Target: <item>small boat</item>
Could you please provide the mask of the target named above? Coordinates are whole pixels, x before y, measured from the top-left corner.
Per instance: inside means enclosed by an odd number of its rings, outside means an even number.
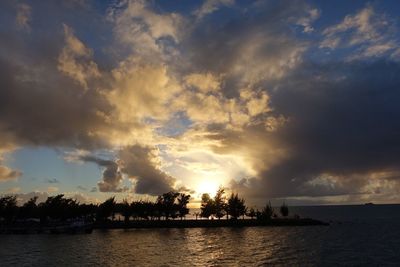
[[[91,233],[92,233],[93,229],[93,225],[92,223],[88,223],[83,220],[75,220],[70,222],[53,224],[48,226],[42,227],[41,231],[44,233],[57,234],[61,234],[65,233],[70,234]]]
[[[73,234],[88,233],[92,233],[93,229],[93,223],[80,219],[71,220],[63,222],[59,221],[51,221],[45,224],[41,224],[39,221],[33,220],[27,219],[29,220],[17,221],[12,224],[2,225],[0,223],[0,234],[38,234],[42,233],[47,234]]]

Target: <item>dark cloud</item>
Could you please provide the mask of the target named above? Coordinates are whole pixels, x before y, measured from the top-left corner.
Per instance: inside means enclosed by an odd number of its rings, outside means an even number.
[[[276,84],[278,89],[270,93],[274,112],[291,120],[273,133],[266,132],[262,125],[248,128],[244,138],[232,137],[219,130],[220,138],[226,145],[225,149],[230,149],[229,144],[249,146],[249,139],[256,139],[260,146],[280,147],[286,153],[272,164],[269,159],[268,150],[252,151],[253,156],[261,157],[266,164],[258,166],[258,179],[254,178],[232,183],[232,187],[241,191],[252,197],[295,197],[302,196],[313,197],[368,194],[368,184],[381,181],[395,181],[391,186],[397,188],[400,175],[398,156],[400,152],[400,126],[397,121],[400,116],[400,90],[400,66],[397,62],[383,61],[368,62],[353,62],[333,64],[304,64],[286,79]]]
[[[52,184],[56,183],[60,183],[60,181],[55,178],[51,178],[53,179],[46,179],[45,182],[48,183]]]
[[[199,145],[193,149],[210,149],[220,154],[238,155],[257,173],[254,177],[232,182],[231,187],[252,199],[279,198],[326,198],[346,195],[355,200],[366,194],[375,194],[377,198],[388,198],[399,191],[400,115],[400,62],[382,59],[353,60],[361,57],[347,57],[346,61],[328,62],[335,56],[330,56],[316,62],[311,61],[323,53],[317,47],[319,42],[299,33],[312,31],[310,24],[319,13],[303,1],[257,1],[245,8],[235,7],[228,16],[213,17],[211,13],[186,28],[181,25],[190,22],[191,16],[179,20],[179,28],[174,23],[163,25],[160,21],[168,22],[169,13],[153,12],[150,5],[137,14],[126,13],[122,21],[128,31],[116,33],[117,27],[85,1],[64,1],[61,6],[51,1],[42,1],[23,9],[19,31],[15,24],[17,5],[15,1],[1,2],[0,14],[0,180],[15,179],[22,173],[2,165],[1,154],[11,151],[16,147],[41,146],[89,150],[90,155],[78,156],[81,161],[95,163],[103,169],[102,180],[90,192],[124,192],[123,173],[134,183],[134,193],[157,195],[174,189],[175,179],[163,171],[155,146],[167,139],[159,140],[151,127],[140,133],[143,123],[162,125],[162,121],[175,112],[181,112],[188,116],[187,121],[164,145],[168,152],[170,139],[181,141],[184,148],[190,134],[199,133]],[[188,98],[183,98],[180,108],[163,109],[181,92],[166,89],[173,87],[187,88],[178,82],[193,73],[207,74],[219,81],[214,92],[208,92],[213,109],[199,109],[190,116]],[[118,53],[109,46],[114,42],[113,33],[119,38],[125,37],[134,48],[146,40],[160,53],[164,53],[162,69],[147,65],[145,59],[139,69],[140,49],[131,54]],[[145,39],[131,38],[133,18],[139,18],[147,25],[136,35]],[[266,96],[268,106],[251,116],[250,107],[262,96]],[[115,159],[110,160],[95,156],[97,150],[105,148],[115,151]],[[214,124],[210,117],[225,117]],[[198,100],[200,108],[206,102],[204,97]],[[123,146],[136,140],[138,145]],[[191,192],[187,187],[181,187],[182,191]],[[160,47],[173,37],[164,48]],[[235,124],[235,118],[242,120]]]
[[[122,149],[118,154],[121,162],[121,171],[126,174],[132,179],[135,180],[135,192],[141,194],[158,195],[173,190],[175,179],[164,172],[160,168],[160,164],[155,150],[150,147],[146,147],[138,145],[133,145]]]
[[[118,162],[111,160],[106,160],[90,155],[85,155],[78,158],[85,162],[92,162],[102,167],[104,167],[102,179],[98,184],[99,192],[122,192],[127,189],[121,187],[121,183],[123,179],[123,177],[118,165]]]
[[[33,69],[25,70],[21,67],[15,66],[10,62],[6,62],[0,58],[0,71],[5,74],[0,77],[0,134],[8,138],[9,142],[17,142],[17,144],[40,145],[53,145],[79,147],[89,147],[104,146],[105,142],[90,135],[91,131],[107,126],[103,117],[99,115],[102,110],[107,112],[105,100],[94,92],[79,96],[80,88],[76,88],[75,84],[49,69],[45,70],[39,74]],[[45,77],[52,76],[47,80],[35,80],[35,74]],[[23,76],[26,80],[21,80]]]
[[[183,186],[179,187],[176,191],[184,193],[193,194],[197,193],[196,192],[196,191],[187,187]]]
[[[191,64],[189,70],[208,72],[224,76],[224,81],[222,85],[224,94],[228,97],[238,96],[238,90],[266,79],[277,79],[282,77],[288,69],[295,65],[305,47],[305,43],[293,35],[293,25],[296,24],[296,19],[309,16],[310,6],[303,1],[280,1],[264,3],[260,1],[257,5],[247,6],[245,10],[237,9],[229,16],[219,18],[217,27],[215,19],[205,21],[195,26],[190,37],[183,42],[187,50],[187,59]],[[184,65],[187,71],[188,66]]]
[[[64,73],[58,70],[59,58],[66,43],[66,37],[63,33],[63,24],[73,27],[80,17],[86,17],[87,21],[96,22],[98,26],[86,22],[81,25],[92,25],[95,32],[105,25],[98,21],[101,15],[86,9],[74,9],[73,1],[66,1],[67,5],[55,5],[50,1],[43,1],[31,7],[32,17],[31,33],[14,31],[15,26],[12,20],[5,20],[0,27],[0,70],[2,74],[0,78],[0,136],[4,144],[8,143],[16,145],[35,145],[96,148],[107,146],[107,140],[94,134],[100,131],[104,133],[110,129],[117,130],[118,126],[107,118],[112,111],[112,107],[102,93],[99,84],[101,82],[103,93],[108,84],[106,78],[90,79],[88,83],[90,89],[85,91],[82,85]],[[15,15],[14,2],[5,1],[2,5],[4,9],[0,10],[0,15],[4,18]],[[76,12],[83,15],[79,17]],[[102,70],[107,67],[100,66]]]
[[[155,149],[149,147],[138,145],[124,147],[117,152],[118,160],[105,160],[92,155],[85,155],[79,156],[79,160],[86,162],[92,162],[104,168],[102,180],[98,184],[99,192],[123,192],[129,189],[125,187],[120,187],[123,180],[123,174],[126,174],[134,183],[134,192],[141,194],[158,195],[173,190],[175,179],[164,172],[160,168],[160,163]]]
[[[111,31],[106,25],[104,18],[100,19],[100,14],[93,12],[86,3],[84,11],[75,10],[76,3],[84,3],[81,1],[67,2],[60,8],[49,2],[40,3],[32,8],[31,32],[20,35],[8,30],[7,26],[11,28],[16,26],[12,23],[0,25],[0,39],[4,40],[0,45],[0,118],[0,137],[2,141],[0,149],[12,146],[40,146],[74,148],[93,150],[111,147],[112,139],[131,130],[135,122],[131,120],[127,123],[118,121],[115,117],[115,107],[105,95],[111,88],[109,71],[112,67],[108,65],[98,65],[101,78],[97,76],[97,65],[91,61],[92,52],[68,25],[76,25],[75,16],[79,13],[84,13],[87,20],[99,24],[93,28],[96,32],[99,25]],[[156,168],[150,160],[150,151],[127,147],[123,152],[126,172],[137,180],[136,192],[155,194],[171,188],[169,183],[172,179]],[[100,192],[121,192],[128,189],[120,187],[123,178],[117,161],[88,156],[82,156],[81,161],[93,162],[104,168],[102,180],[98,184]],[[70,69],[70,62],[65,62],[60,72],[60,60],[74,60],[74,52],[88,61],[84,63],[77,59],[73,64],[88,64],[82,69],[96,69],[96,79],[81,78],[87,73],[77,73]],[[20,176],[21,172],[0,165],[0,178],[11,179]],[[6,2],[7,9],[0,12],[9,15],[14,13],[12,2]],[[64,7],[73,12],[74,16],[64,15],[54,18]],[[141,161],[129,156],[128,149],[133,149],[133,153],[140,153]],[[50,21],[46,33],[39,30],[42,23]],[[143,163],[146,170],[135,170],[142,167],[136,163]],[[110,62],[100,57],[99,62]],[[43,13],[49,13],[49,16],[39,16]],[[49,38],[47,31],[54,33]],[[80,27],[80,33],[87,31]],[[66,45],[70,45],[69,49],[64,49]],[[87,21],[81,25],[88,25]],[[65,32],[62,34],[63,24]],[[80,80],[73,79],[79,76]]]

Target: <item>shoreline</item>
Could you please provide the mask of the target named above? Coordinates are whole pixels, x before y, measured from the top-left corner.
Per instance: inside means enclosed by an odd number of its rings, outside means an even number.
[[[308,218],[297,219],[289,218],[275,218],[267,221],[263,221],[255,219],[250,219],[228,220],[224,219],[216,220],[209,220],[203,219],[197,220],[193,219],[183,220],[142,220],[130,221],[127,223],[123,221],[118,221],[96,222],[92,224],[86,224],[80,227],[72,227],[68,225],[63,225],[53,226],[36,224],[32,225],[2,225],[0,228],[0,234],[67,234],[92,233],[93,230],[129,229],[150,229],[173,228],[209,228],[228,227],[232,228],[251,227],[276,227],[311,226],[327,226],[329,223]]]
[[[326,226],[330,224],[328,223],[310,218],[294,219],[275,218],[267,221],[263,221],[255,219],[243,219],[233,220],[219,219],[209,220],[203,219],[197,220],[193,219],[183,220],[143,220],[131,221],[127,223],[123,221],[113,221],[102,223],[94,223],[94,229],[129,229],[152,228],[205,228],[228,227],[263,227],[286,226],[315,226],[322,225]]]

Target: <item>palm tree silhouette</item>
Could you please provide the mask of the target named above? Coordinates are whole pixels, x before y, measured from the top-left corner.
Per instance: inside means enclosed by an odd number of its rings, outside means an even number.
[[[0,218],[2,218],[8,223],[10,223],[16,218],[18,211],[16,196],[6,196],[1,198],[0,199]]]
[[[189,213],[189,209],[187,207],[187,203],[188,205],[191,196],[189,195],[183,194],[185,193],[180,193],[178,196],[177,200],[178,210],[179,215],[181,219],[181,220]]]
[[[125,198],[122,203],[117,204],[118,208],[117,208],[119,213],[124,217],[124,222],[127,223],[128,223],[130,218],[132,215],[132,210],[131,206]]]
[[[287,217],[289,214],[289,210],[287,204],[285,202],[285,200],[280,208],[280,212],[283,217]]]
[[[224,195],[225,193],[225,189],[222,187],[220,187],[217,191],[215,196],[214,199],[215,212],[215,216],[219,219],[225,215],[226,203],[226,199]]]
[[[111,197],[102,203],[98,206],[97,213],[96,215],[98,220],[102,221],[106,221],[111,216],[113,221],[115,214],[115,205],[116,205],[115,201],[115,197]]]
[[[208,193],[203,193],[201,199],[201,209],[200,216],[204,218],[208,218],[214,214],[215,214],[215,208],[214,201],[210,196]]]
[[[271,204],[270,200],[268,203],[263,209],[261,213],[261,219],[268,220],[272,219],[271,218],[274,214],[274,210],[271,205]]]
[[[227,207],[227,212],[231,217],[231,218],[236,220],[238,217],[246,215],[245,214],[247,209],[245,205],[245,201],[243,198],[239,198],[238,194],[236,193],[235,195],[233,192],[228,200]]]
[[[38,216],[38,210],[36,202],[37,202],[38,197],[36,196],[34,196],[25,203],[23,205],[19,210],[19,217],[22,219],[34,218]]]
[[[176,199],[179,195],[179,193],[171,191],[167,193],[165,193],[157,198],[157,202],[158,206],[161,210],[161,214],[165,215],[164,216],[167,221],[170,217],[175,218],[176,218],[178,212],[177,209],[176,202],[175,204]]]

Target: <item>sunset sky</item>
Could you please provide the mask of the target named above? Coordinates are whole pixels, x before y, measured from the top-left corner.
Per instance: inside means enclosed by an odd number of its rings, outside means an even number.
[[[22,201],[36,194],[42,197],[63,193],[80,201],[102,201],[111,196],[131,199],[150,198],[171,190],[177,190],[191,194],[195,202],[204,191],[213,194],[220,185],[243,196],[249,204],[263,204],[269,199],[280,203],[283,199],[294,205],[313,204],[400,203],[400,34],[400,1],[262,1],[216,0],[194,1],[181,0],[127,1],[62,0],[58,1],[0,1],[0,194],[17,194]]]

